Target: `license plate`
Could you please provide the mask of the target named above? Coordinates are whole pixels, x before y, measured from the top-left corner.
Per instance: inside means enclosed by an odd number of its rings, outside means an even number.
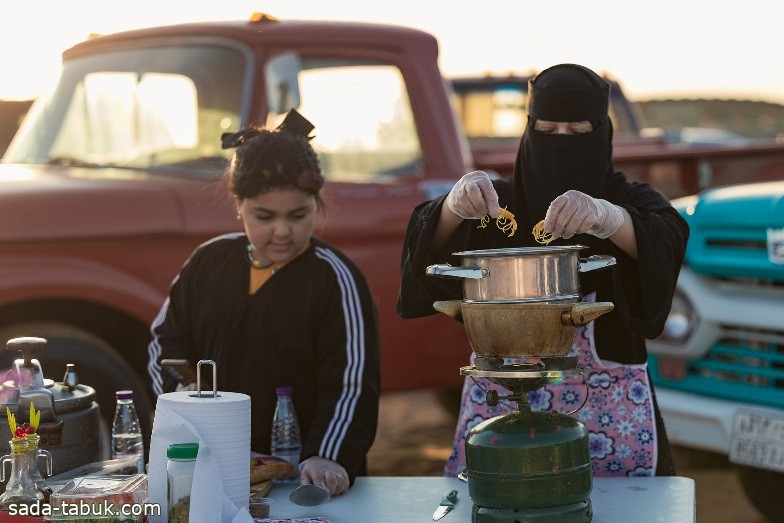
[[[729,453],[729,460],[734,463],[772,470],[784,472],[784,415],[778,416],[765,415],[751,412],[737,412],[734,418]]]

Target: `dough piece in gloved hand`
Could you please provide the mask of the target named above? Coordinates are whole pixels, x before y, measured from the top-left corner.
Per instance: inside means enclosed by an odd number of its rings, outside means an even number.
[[[492,218],[496,218],[500,211],[497,194],[488,175],[482,171],[473,171],[461,177],[448,193],[445,203],[454,214],[464,219],[479,219],[489,214]]]
[[[544,230],[551,233],[553,237],[568,239],[577,234],[587,233],[599,238],[605,239],[615,234],[624,222],[623,212],[620,207],[602,199],[594,198],[587,194],[574,190],[569,190],[555,199],[550,205],[546,213]]]

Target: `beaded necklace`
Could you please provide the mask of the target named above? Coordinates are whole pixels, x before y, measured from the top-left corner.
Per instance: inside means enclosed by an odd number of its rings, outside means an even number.
[[[247,250],[247,258],[249,263],[252,268],[257,269],[267,269],[271,267],[271,274],[274,274],[282,265],[276,265],[274,262],[264,263],[260,260],[256,258],[253,252],[253,247],[251,243],[248,243],[246,248]]]

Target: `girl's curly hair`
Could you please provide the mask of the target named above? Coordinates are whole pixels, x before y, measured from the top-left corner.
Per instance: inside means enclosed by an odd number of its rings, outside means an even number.
[[[291,131],[284,126],[271,130],[253,127],[223,138],[231,143],[224,143],[224,147],[237,147],[226,173],[226,179],[232,193],[240,200],[253,197],[272,190],[294,188],[314,196],[321,207],[320,190],[324,182],[317,155],[311,146],[308,137]]]

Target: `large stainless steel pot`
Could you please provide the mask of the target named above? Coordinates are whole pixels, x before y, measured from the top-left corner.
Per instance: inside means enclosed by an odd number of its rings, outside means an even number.
[[[579,273],[615,265],[615,258],[607,255],[597,255],[586,258],[579,258],[579,252],[588,247],[580,245],[567,246],[550,246],[481,250],[457,252],[453,254],[462,257],[462,265],[458,267],[448,265],[432,265],[426,268],[427,275],[463,278],[463,299],[467,302],[559,302],[573,303],[580,300],[580,286]]]
[[[556,303],[474,303],[457,300],[450,301],[437,301],[433,305],[436,310],[463,322],[471,345],[477,356],[484,357],[536,358],[566,356],[572,347],[578,327],[589,323],[604,314],[613,310],[614,306],[612,302]]]

